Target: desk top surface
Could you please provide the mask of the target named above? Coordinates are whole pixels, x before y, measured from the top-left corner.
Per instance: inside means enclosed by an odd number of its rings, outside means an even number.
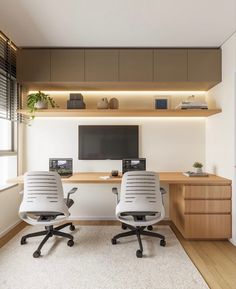
[[[157,172],[159,176],[161,182],[171,184],[187,184],[191,185],[192,184],[196,185],[198,184],[221,185],[231,185],[231,180],[211,174],[207,177],[188,177],[183,175],[182,172]],[[109,172],[80,172],[74,173],[72,177],[66,178],[62,178],[62,183],[71,183],[92,184],[117,184],[121,183],[121,176],[117,177],[111,177]],[[19,177],[12,179],[7,182],[11,183],[23,183],[23,176],[19,176]]]

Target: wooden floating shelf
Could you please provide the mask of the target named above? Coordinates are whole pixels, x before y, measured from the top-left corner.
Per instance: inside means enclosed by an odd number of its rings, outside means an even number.
[[[120,109],[116,110],[112,109],[42,109],[35,112],[35,117],[207,117],[221,112],[221,109],[193,109],[177,110],[173,109],[165,110],[143,110],[145,109],[139,110],[140,109],[134,110],[124,110]],[[18,110],[17,112],[25,116],[30,116],[29,110]]]

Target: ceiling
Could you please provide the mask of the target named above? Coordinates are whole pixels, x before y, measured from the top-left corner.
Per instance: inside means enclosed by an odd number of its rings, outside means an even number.
[[[0,0],[0,29],[14,41],[16,45],[24,47],[95,47],[218,47],[236,31],[236,0]]]

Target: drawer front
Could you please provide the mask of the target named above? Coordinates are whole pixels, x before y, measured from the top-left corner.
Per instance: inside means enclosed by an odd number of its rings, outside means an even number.
[[[185,199],[220,199],[231,199],[231,186],[222,186],[218,185],[214,186],[207,185],[197,186],[199,185],[194,186],[188,185],[190,186],[186,185],[184,187],[184,192]]]
[[[185,213],[196,213],[194,214],[201,213],[205,214],[210,213],[222,213],[220,214],[227,213],[231,213],[231,200],[185,200]]]
[[[200,215],[194,214],[195,215],[188,214],[190,215],[185,215],[185,235],[184,237],[191,239],[226,239],[231,238],[231,216],[230,214],[224,215],[223,214],[219,215],[211,214],[212,215],[202,214],[198,214]]]

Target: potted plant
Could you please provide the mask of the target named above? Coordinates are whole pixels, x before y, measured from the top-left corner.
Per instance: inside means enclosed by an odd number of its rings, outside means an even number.
[[[48,95],[40,91],[28,95],[27,100],[27,106],[31,114],[31,118],[34,118],[35,116],[34,114],[37,109],[46,109],[48,108],[48,104],[50,104],[52,108],[58,107],[53,98],[48,96]]]
[[[196,173],[200,173],[198,174],[202,173],[202,170],[203,164],[199,162],[195,162],[193,165],[193,166],[196,170]]]

